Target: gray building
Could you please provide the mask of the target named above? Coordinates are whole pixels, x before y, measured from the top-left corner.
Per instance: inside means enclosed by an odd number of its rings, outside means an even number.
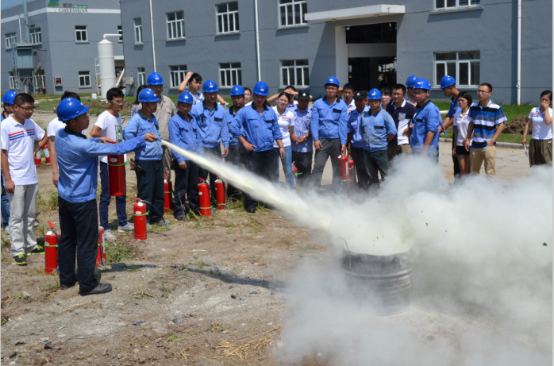
[[[77,92],[97,92],[98,69],[96,65],[98,56],[97,44],[102,40],[104,33],[116,34],[121,31],[121,13],[118,0],[77,0],[79,3],[66,3],[62,1],[46,0],[28,1],[28,38],[22,2],[9,8],[2,8],[1,17],[1,27],[4,40],[2,44],[1,70],[2,74],[1,83],[2,92],[11,89],[35,93],[61,94],[66,90]],[[116,61],[116,70],[121,73],[124,67],[123,48],[123,39],[109,38],[114,45],[114,54]]]

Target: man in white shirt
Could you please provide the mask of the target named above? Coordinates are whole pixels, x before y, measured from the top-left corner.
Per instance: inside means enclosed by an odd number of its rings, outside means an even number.
[[[347,106],[348,114],[349,117],[351,113],[351,112],[356,109],[356,107],[354,99],[354,95],[356,94],[356,90],[354,85],[350,83],[348,83],[343,86],[343,93],[344,101]]]
[[[10,220],[9,225],[10,229],[11,251],[14,263],[21,266],[26,265],[26,253],[39,254],[44,254],[44,247],[38,245],[33,230],[36,214],[36,200],[38,192],[38,179],[34,162],[34,153],[44,147],[48,141],[44,130],[30,119],[35,109],[34,100],[29,94],[21,93],[14,98],[14,113],[4,120],[1,125],[1,137],[2,141],[1,162],[2,169],[5,179],[5,185],[10,207]],[[34,145],[35,141],[39,141],[38,145]]]
[[[106,97],[109,105],[109,109],[100,114],[96,122],[91,131],[91,137],[109,137],[113,141],[118,142],[122,142],[122,124],[120,112],[123,108],[125,101],[123,92],[118,88],[112,88],[108,90]],[[108,209],[111,199],[109,188],[108,165],[107,156],[105,155],[100,158],[100,174],[102,191],[100,197],[99,210],[100,224],[104,229],[104,241],[114,241],[116,238],[110,228]],[[126,203],[126,196],[116,196],[116,206],[118,221],[118,232],[130,232],[134,230],[134,225],[127,222]]]
[[[53,175],[53,184],[57,187],[58,182],[59,178],[59,173],[55,148],[55,142],[56,134],[59,129],[65,128],[66,124],[59,120],[57,116],[50,121],[47,127],[48,148],[49,150],[51,162],[51,167]],[[62,95],[61,100],[68,98],[72,98],[76,99],[80,101],[80,96],[76,93],[67,91]]]

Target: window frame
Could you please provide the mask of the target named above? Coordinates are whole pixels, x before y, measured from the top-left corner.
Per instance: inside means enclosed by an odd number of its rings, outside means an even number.
[[[184,10],[179,10],[175,11],[166,13],[166,37],[167,41],[171,41],[182,40],[186,39],[185,30],[184,14]],[[181,30],[182,36],[180,37],[170,37],[170,29],[175,29],[175,31],[177,31],[177,27],[181,26]],[[171,14],[175,14],[175,20],[169,20],[169,15]],[[177,14],[179,13],[183,13],[183,18],[181,19],[177,19]],[[175,23],[175,27],[170,27],[170,22],[171,24]]]
[[[79,84],[79,88],[91,88],[91,80],[90,71],[80,71],[78,72]],[[88,79],[88,85],[82,85],[81,81],[82,79],[82,77],[85,82],[87,77]]]
[[[89,43],[88,36],[88,28],[87,26],[75,25],[75,42],[78,43]],[[78,40],[77,38],[77,34],[80,33],[81,35],[81,40]],[[77,27],[84,27],[84,29],[77,29]],[[83,33],[85,36],[85,40],[83,40]]]
[[[240,22],[238,5],[238,1],[229,1],[231,2],[217,4],[215,5],[216,17],[215,19],[216,23],[216,34],[219,35],[231,34],[235,34],[240,32]],[[223,31],[220,31],[219,26],[219,20],[220,16],[222,19],[226,17],[229,27],[229,31],[224,31],[224,19],[222,22]],[[227,10],[223,13],[218,13],[218,7],[222,5],[227,5]],[[237,5],[237,10],[229,10],[229,4],[236,3]],[[231,15],[233,17],[233,21],[234,29],[230,31],[230,23],[231,25],[230,19]]]
[[[122,25],[118,25],[117,27],[118,29],[117,33],[121,35],[118,39],[118,42],[121,43],[123,42],[123,32]]]
[[[241,62],[224,62],[219,64],[219,84],[221,88],[231,88],[236,85],[242,85],[242,66]],[[237,82],[233,84],[233,75]],[[229,65],[229,67],[222,67],[222,65]],[[232,66],[238,64],[238,67]],[[225,74],[224,78],[222,73],[226,73]]]
[[[29,40],[32,45],[38,45],[42,44],[41,27],[37,27],[33,24],[32,23],[29,27],[29,34],[30,38]],[[38,39],[38,42],[35,41]]]
[[[177,89],[182,82],[186,76],[187,71],[188,69],[187,65],[170,65],[169,68],[169,76],[170,84],[169,88],[172,89]],[[174,74],[177,74],[178,81],[175,86],[174,84]],[[176,70],[172,70],[172,68],[179,68]]]
[[[480,50],[473,50],[469,51],[438,52],[434,53],[433,67],[434,81],[434,87],[439,89],[440,85],[440,81],[442,77],[449,74],[448,69],[448,64],[455,63],[455,75],[451,75],[449,76],[453,76],[456,81],[456,87],[459,88],[471,88],[469,89],[477,88],[481,82],[480,77],[480,65],[481,61],[480,54]],[[461,84],[460,71],[460,64],[467,64],[468,80],[468,84]],[[479,64],[479,81],[475,84],[471,84],[472,78],[472,73],[473,73],[471,65],[476,63]],[[479,58],[469,59],[461,59],[459,54],[465,52],[479,52]],[[448,60],[437,60],[437,54],[445,54],[448,53],[456,53],[456,59]],[[444,65],[445,75],[439,77],[437,70],[437,65],[442,64]]]
[[[137,87],[138,87],[142,85],[146,85],[146,77],[145,68],[143,67],[137,67]],[[141,80],[142,78],[142,82],[141,84]]]
[[[482,6],[481,1],[481,0],[442,0],[443,2],[444,1],[444,6],[442,7],[437,7],[437,2],[441,0],[434,0],[433,1],[434,10],[447,10],[465,8],[477,7]],[[454,1],[455,5],[451,6],[447,6],[448,2],[449,1]],[[469,3],[466,5],[460,5],[460,1],[466,1]]]
[[[6,49],[11,49],[15,48],[15,44],[17,43],[17,33],[15,32],[11,32],[9,33],[5,33],[5,43]]]
[[[137,44],[143,44],[142,22],[142,19],[140,18],[135,18],[133,19],[134,33],[134,43]],[[135,24],[137,20],[141,21],[139,25]],[[137,32],[138,29],[138,34]],[[138,35],[139,37],[136,36]]]
[[[310,76],[309,59],[299,59],[289,60],[291,59],[280,60],[280,77],[281,89],[289,85],[293,85],[297,88],[308,88],[310,80],[309,81]],[[302,71],[302,76],[303,82],[307,79],[307,83],[300,84],[296,83],[297,79],[297,73],[300,68]],[[283,72],[284,68],[288,70],[287,75],[287,79],[285,83]],[[291,69],[295,71],[293,73],[295,81],[293,84],[291,81],[291,76],[290,71]],[[297,65],[297,61],[306,61],[308,65]],[[290,61],[294,62],[294,65],[290,65],[284,66],[282,62],[290,62]]]
[[[277,4],[278,4],[278,10],[277,12],[279,28],[284,28],[304,26],[308,26],[308,21],[305,20],[305,16],[308,12],[307,7],[307,0],[291,0],[287,3],[282,3],[283,0],[279,0]],[[296,23],[295,10],[295,5],[300,5],[301,16],[300,23]],[[288,7],[292,5],[292,24],[288,24]],[[286,13],[285,14],[285,19],[287,24],[282,24],[282,19],[281,14],[282,8],[285,8]]]

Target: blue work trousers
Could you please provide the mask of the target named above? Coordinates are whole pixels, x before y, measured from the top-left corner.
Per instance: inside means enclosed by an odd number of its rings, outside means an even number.
[[[269,181],[274,181],[275,177],[275,170],[277,169],[278,155],[273,148],[269,150],[258,152],[247,152],[248,169],[253,173]],[[245,194],[245,208],[256,208],[258,201],[254,200],[249,194]]]

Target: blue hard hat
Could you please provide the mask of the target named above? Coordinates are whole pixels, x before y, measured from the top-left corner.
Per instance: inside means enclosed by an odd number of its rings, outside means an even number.
[[[156,94],[153,90],[149,88],[144,88],[139,94],[138,98],[138,102],[156,102],[160,101]]]
[[[209,93],[218,92],[218,90],[219,90],[216,82],[212,80],[207,80],[203,85],[203,92],[205,93]]]
[[[256,94],[263,96],[267,96],[269,92],[268,91],[268,86],[265,82],[261,81],[257,83],[256,83],[253,89],[253,93]]]
[[[441,78],[441,80],[440,85],[441,83],[440,89],[444,89],[445,88],[456,84],[456,80],[452,77],[447,75]]]
[[[184,103],[193,104],[193,96],[187,91],[185,91],[178,96],[178,100],[176,101]]]
[[[380,91],[379,90],[374,88],[368,94],[367,100],[378,100],[382,99],[382,95]]]
[[[429,81],[424,78],[422,78],[415,84],[414,88],[418,89],[431,90],[431,85]]]
[[[66,122],[79,116],[85,114],[89,110],[89,106],[85,106],[78,100],[72,97],[63,99],[58,105],[56,111],[59,120]]]
[[[325,86],[330,85],[334,85],[338,87],[340,87],[340,85],[339,81],[336,77],[332,76],[326,80]]]
[[[163,85],[164,83],[162,76],[158,73],[157,72],[153,72],[148,76],[146,85]]]
[[[2,103],[6,104],[10,104],[13,105],[14,103],[14,98],[19,94],[15,91],[9,90],[11,91],[7,91],[2,98]]]
[[[411,76],[409,76],[406,81],[406,85],[407,87],[414,88],[416,83],[420,80],[419,79],[417,76],[413,75]]]
[[[239,85],[236,85],[232,87],[230,94],[230,96],[243,95],[245,95],[245,91],[243,87]]]

